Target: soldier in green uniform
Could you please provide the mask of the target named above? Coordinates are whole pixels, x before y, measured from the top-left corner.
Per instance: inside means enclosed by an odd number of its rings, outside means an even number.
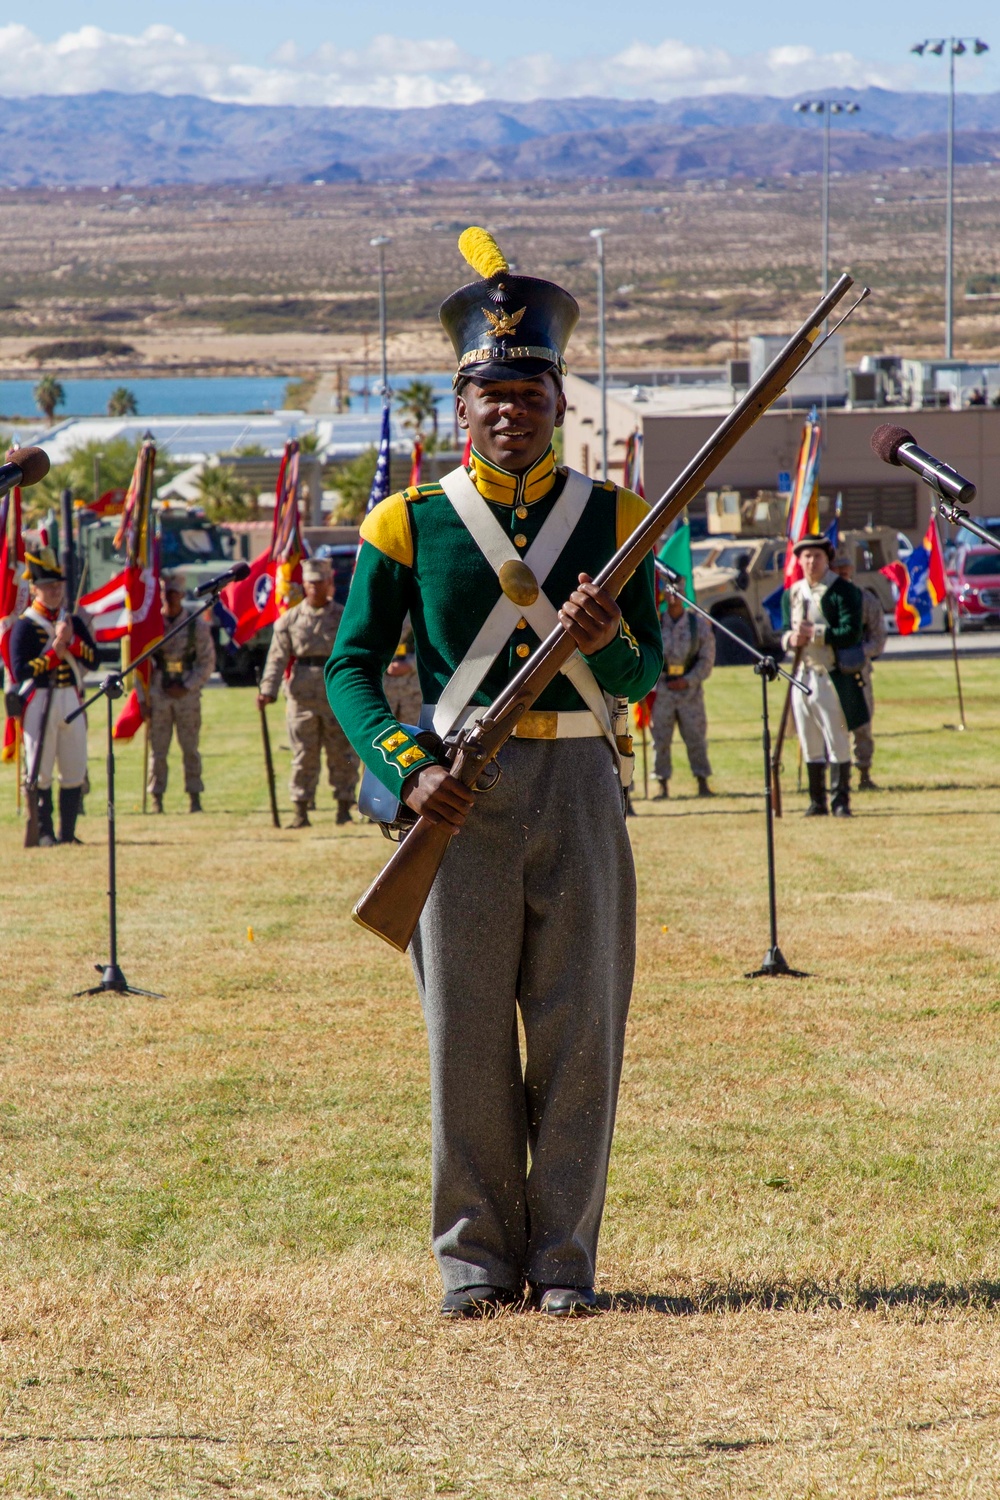
[[[411,808],[455,832],[410,948],[429,1037],[432,1105],[432,1234],[449,1316],[481,1316],[524,1298],[549,1315],[593,1310],[595,1265],[634,963],[636,885],[623,808],[629,763],[614,733],[626,700],[643,698],[661,674],[662,650],[649,557],[614,599],[591,580],[649,509],[639,496],[557,466],[550,440],[565,411],[563,350],[579,315],[574,298],[552,283],[514,274],[483,230],[468,230],[459,244],[481,278],[447,298],[440,316],[458,354],[457,411],[472,440],[471,462],[436,482],[390,496],[366,516],[354,580],[326,676],[331,706],[367,767]],[[473,795],[402,726],[387,704],[382,679],[410,613],[425,724],[444,738],[492,701],[558,620],[571,632],[579,652],[527,713],[497,759],[502,774],[492,789]],[[525,1027],[526,1057],[521,1064],[517,1011]]]

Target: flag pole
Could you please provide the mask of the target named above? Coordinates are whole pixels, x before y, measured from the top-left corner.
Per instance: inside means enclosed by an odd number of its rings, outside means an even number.
[[[147,815],[147,789],[149,762],[149,736],[150,722],[147,716],[144,721],[143,767],[142,774],[142,816]]]
[[[22,728],[20,719],[16,719],[15,724],[15,760],[16,782],[16,813],[20,817],[22,806],[21,766],[22,752]]]
[[[945,573],[952,651],[960,718],[959,730],[964,733],[967,728],[957,646],[957,607]],[[936,512],[932,508],[931,521],[935,535],[939,555],[943,556],[943,551]]]

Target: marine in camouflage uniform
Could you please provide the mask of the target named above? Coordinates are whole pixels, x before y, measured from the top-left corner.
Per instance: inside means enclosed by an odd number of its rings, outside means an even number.
[[[332,566],[327,559],[307,559],[303,564],[304,600],[280,616],[274,627],[258,696],[260,706],[275,702],[282,678],[287,699],[287,725],[292,751],[290,787],[295,813],[291,828],[309,828],[308,810],[313,802],[322,767],[322,752],[326,751],[329,778],[337,804],[337,824],[350,823],[359,763],[327,700],[323,671],[331,654],[343,610],[333,599]]]
[[[708,621],[684,608],[682,601],[671,595],[661,621],[664,669],[657,688],[651,727],[656,752],[655,774],[659,782],[661,797],[666,797],[672,770],[671,745],[676,722],[686,747],[691,771],[697,782],[699,797],[712,796],[707,780],[712,774],[707,751],[707,723],[703,687],[714,666],[716,648],[714,631]]]
[[[888,638],[882,602],[874,591],[866,587],[861,589],[863,601],[863,628],[862,643],[866,657],[861,672],[865,699],[869,712],[869,722],[854,730],[854,760],[859,772],[858,790],[878,790],[871,776],[871,769],[874,753],[874,741],[872,723],[874,714],[873,671],[874,661],[883,654]],[[837,573],[848,581],[852,580],[853,567],[847,552],[838,552],[835,564]]]
[[[411,643],[399,646],[383,677],[383,689],[393,717],[403,724],[419,725],[422,705],[422,695]]]
[[[155,813],[163,813],[163,798],[168,782],[168,753],[175,728],[183,759],[185,790],[188,796],[190,813],[202,812],[201,795],[204,790],[199,746],[201,725],[201,693],[216,666],[215,645],[205,615],[183,610],[184,574],[172,569],[161,576],[161,596],[165,631],[176,626],[182,616],[187,615],[189,628],[182,630],[154,654],[150,688],[150,735],[151,765],[148,786]]]

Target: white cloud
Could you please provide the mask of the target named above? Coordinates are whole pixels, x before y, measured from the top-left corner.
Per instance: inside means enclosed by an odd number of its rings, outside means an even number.
[[[417,40],[378,35],[363,49],[341,49],[329,44],[307,55],[289,41],[264,66],[245,63],[237,54],[195,42],[168,25],[153,25],[136,35],[118,34],[89,25],[45,43],[23,25],[0,26],[0,93],[9,96],[82,93],[99,90],[199,95],[232,102],[270,104],[419,106],[497,98],[513,100],[590,95],[658,99],[724,92],[786,95],[823,86],[927,87],[927,78],[916,79],[912,66],[879,67],[846,52],[822,54],[803,46],[781,46],[750,56],[735,56],[721,47],[698,48],[670,39],[654,44],[632,43],[613,56],[559,60],[546,53],[529,54],[497,65],[467,53],[448,38]]]

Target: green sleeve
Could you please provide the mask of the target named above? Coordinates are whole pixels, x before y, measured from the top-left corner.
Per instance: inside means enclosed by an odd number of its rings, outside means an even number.
[[[621,591],[618,600],[622,613],[622,621],[617,635],[606,647],[585,658],[601,688],[610,695],[626,697],[631,701],[639,701],[654,688],[663,669],[663,645],[655,603],[654,560],[650,552]]]
[[[791,590],[786,587],[783,592],[781,602],[782,628],[783,632],[787,632],[791,630]]]
[[[383,674],[396,649],[410,602],[410,569],[390,559],[369,543],[363,543],[332,654],[325,668],[327,696],[335,716],[361,760],[391,792],[399,796],[404,780],[417,768],[434,760],[400,725],[389,708],[382,685]]]
[[[827,623],[825,642],[836,650],[861,644],[863,634],[863,597],[860,589],[844,580],[839,580],[839,585],[830,586],[823,598],[822,610]]]

